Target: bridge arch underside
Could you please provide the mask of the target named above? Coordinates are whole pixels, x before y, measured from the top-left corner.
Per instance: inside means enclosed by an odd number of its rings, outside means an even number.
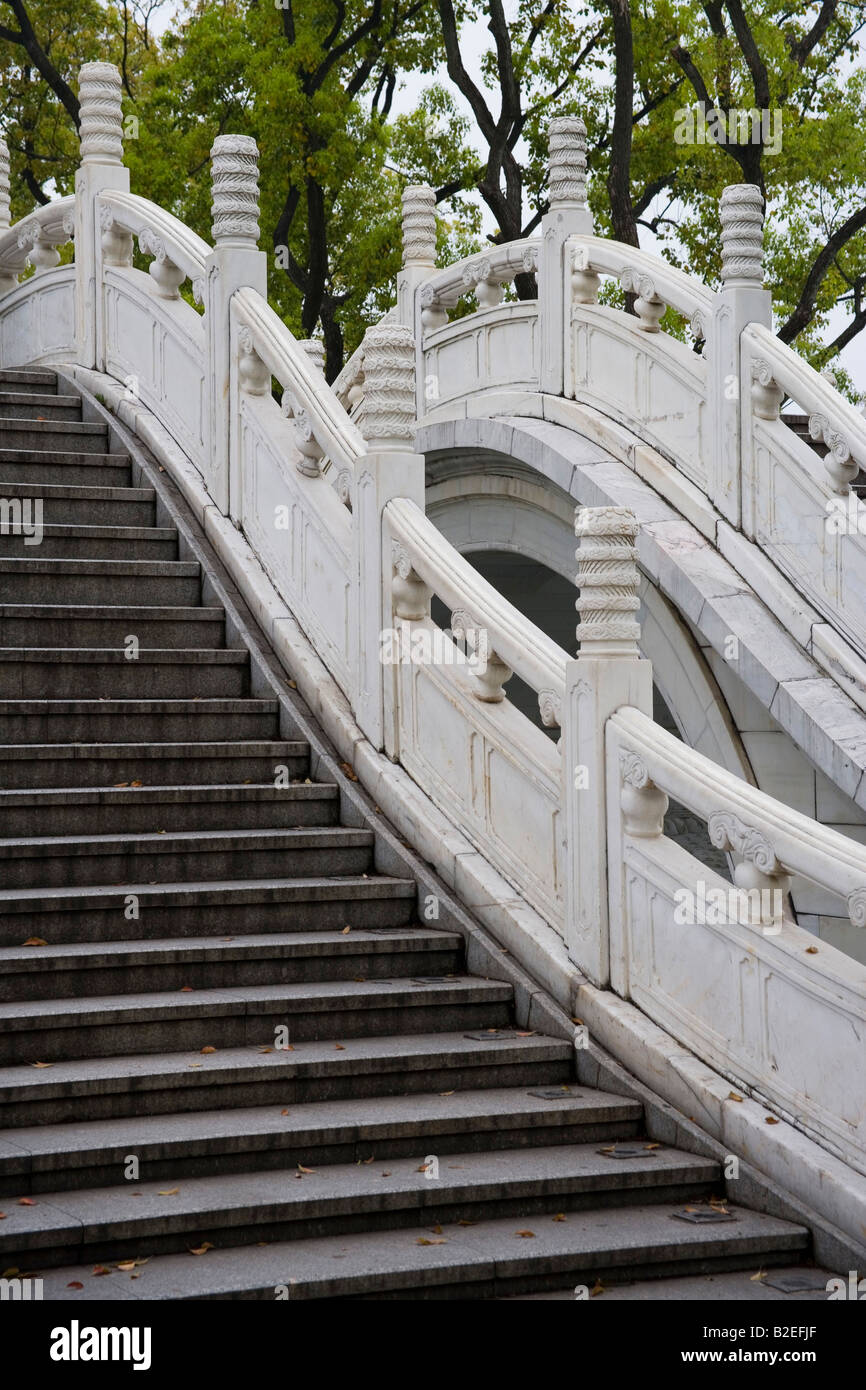
[[[574,505],[598,505],[598,496],[580,487],[580,471],[575,468],[570,492],[521,460],[485,448],[426,449],[426,502],[428,516],[449,540],[507,599],[568,652],[576,652]],[[866,838],[866,817],[807,758],[718,654],[645,572],[641,571],[641,651],[653,664],[655,718],[690,746],[789,805],[862,840]],[[792,899],[799,924],[858,959],[866,961],[864,945],[850,925],[843,901],[802,880],[793,880]],[[705,826],[683,807],[670,805],[665,831],[703,862],[730,879],[731,863],[710,843]],[[516,677],[508,685],[509,698],[541,726],[535,697]],[[447,626],[447,611],[434,608],[434,618]]]

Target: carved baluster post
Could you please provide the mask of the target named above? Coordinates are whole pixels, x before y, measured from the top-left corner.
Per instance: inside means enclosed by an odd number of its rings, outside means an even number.
[[[79,77],[81,163],[76,174],[75,243],[76,287],[76,339],[78,362],[84,366],[105,370],[105,327],[102,238],[105,230],[98,214],[98,196],[107,191],[129,192],[129,172],[122,163],[121,77],[116,67],[105,62],[89,62],[81,67]]]
[[[573,235],[591,235],[593,231],[592,217],[586,201],[586,127],[578,116],[552,118],[548,133],[549,155],[549,210],[542,219],[540,261],[538,273],[538,299],[541,354],[541,390],[559,396],[564,390],[564,363],[569,332],[574,247],[565,245]]]
[[[652,715],[652,666],[639,653],[640,626],[637,620],[639,577],[635,544],[638,528],[633,512],[621,507],[579,508],[574,527],[580,542],[578,550],[578,658],[567,664],[561,738],[566,844],[566,945],[575,964],[598,986],[607,986],[611,978],[607,860],[608,789],[606,783],[605,725],[610,715],[625,704]]]
[[[0,138],[0,231],[8,229],[10,225],[10,163],[8,147],[4,139]],[[6,293],[17,285],[17,275],[9,273],[0,273],[0,294]]]
[[[207,349],[206,370],[206,458],[209,464],[208,488],[221,511],[240,525],[243,508],[237,401],[238,360],[232,360],[230,313],[231,298],[239,288],[248,287],[267,297],[267,258],[258,248],[259,227],[258,152],[254,138],[240,135],[218,135],[211,149],[213,249],[206,261],[204,300]]]
[[[720,207],[722,231],[722,285],[715,299],[712,317],[707,329],[707,374],[710,428],[708,437],[710,498],[725,518],[736,526],[741,524],[752,535],[751,521],[750,451],[751,445],[751,381],[745,382],[741,361],[741,335],[750,322],[772,327],[771,295],[763,286],[763,204],[760,189],[754,184],[733,184],[723,190]]]
[[[389,324],[369,329],[364,340],[365,390],[356,419],[367,444],[367,451],[357,460],[353,512],[353,601],[357,604],[353,625],[357,643],[353,664],[357,675],[354,707],[357,721],[375,747],[396,756],[392,694],[385,700],[385,681],[393,681],[394,672],[380,662],[380,635],[392,626],[394,559],[390,543],[384,544],[383,509],[392,498],[408,498],[424,510],[424,460],[412,448],[415,419],[415,339],[409,325]]]
[[[424,311],[420,301],[420,289],[424,281],[432,275],[435,269],[436,231],[435,191],[427,185],[411,185],[402,192],[403,264],[397,278],[397,321],[410,328],[414,336],[416,355],[416,419],[425,413],[427,392],[423,363],[422,340],[423,332],[422,315]]]

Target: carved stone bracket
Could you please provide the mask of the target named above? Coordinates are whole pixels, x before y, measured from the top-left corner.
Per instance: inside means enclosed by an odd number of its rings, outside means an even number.
[[[427,616],[429,608],[430,590],[413,569],[410,557],[404,547],[394,538],[391,549],[392,566],[395,572],[392,582],[392,594],[395,617],[408,621],[419,621]]]
[[[708,832],[712,844],[723,850],[735,852],[754,865],[764,874],[773,877],[785,872],[770,843],[760,830],[743,822],[735,813],[726,811],[713,814],[708,821]]]
[[[132,234],[115,222],[113,211],[109,205],[103,205],[100,210],[101,245],[104,264],[113,266],[128,267],[132,265],[133,253],[133,239]]]
[[[591,267],[588,250],[585,246],[577,245],[572,252],[572,267],[571,282],[572,298],[575,303],[592,304],[597,303],[600,284],[600,278],[597,272]]]
[[[780,407],[784,393],[774,379],[771,366],[764,359],[753,359],[751,367],[751,399],[755,415],[762,419],[775,420],[779,418]]]
[[[428,282],[422,286],[419,295],[419,301],[421,308],[422,327],[428,331],[434,331],[445,326],[448,322],[447,309],[439,300],[434,286]]]
[[[644,331],[653,333],[659,331],[659,323],[664,314],[666,306],[662,298],[658,295],[651,277],[633,267],[626,267],[620,277],[620,282],[624,290],[637,295],[634,305],[640,328]]]
[[[538,691],[538,703],[542,724],[547,728],[557,728],[562,726],[562,702],[561,697],[551,690]]]
[[[139,248],[143,255],[153,256],[149,271],[157,286],[157,293],[162,297],[168,299],[178,299],[180,286],[186,278],[185,272],[172,261],[168,254],[165,242],[162,236],[151,228],[145,227],[140,230],[138,237]]]
[[[247,325],[241,325],[238,334],[239,357],[238,368],[241,390],[250,395],[266,395],[270,389],[271,374],[267,366],[255,351],[252,332]]]
[[[824,459],[824,465],[836,492],[846,493],[849,486],[855,479],[859,471],[858,465],[852,457],[848,441],[844,435],[833,427],[828,417],[822,413],[814,413],[809,416],[808,425],[810,437],[814,440],[823,442],[827,446],[828,452]]]
[[[847,897],[847,906],[849,919],[853,925],[859,928],[866,928],[866,887],[853,890]]]
[[[624,831],[636,838],[655,838],[663,834],[664,818],[668,805],[668,796],[652,782],[643,759],[633,750],[621,749],[619,759],[622,788],[620,801],[623,814]]]

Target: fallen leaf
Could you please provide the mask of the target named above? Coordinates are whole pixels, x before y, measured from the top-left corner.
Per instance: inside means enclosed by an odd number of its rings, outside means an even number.
[[[728,1098],[729,1099],[736,1102],[743,1102],[743,1096],[735,1092],[731,1091]]]
[[[70,1281],[66,1286],[67,1288],[72,1289],[82,1289],[84,1286],[82,1282],[78,1281]]]
[[[6,1219],[6,1213],[2,1212],[0,1212],[0,1220],[5,1219]]]
[[[292,678],[287,682],[289,687],[294,690],[297,690],[297,683]]]
[[[202,1054],[214,1054],[217,1050],[215,1047],[208,1045],[202,1048],[201,1051]]]
[[[125,1261],[116,1265],[117,1269],[124,1272],[128,1272],[135,1269],[135,1261]]]
[[[0,1278],[6,1279],[17,1276],[20,1272],[17,1267],[12,1267],[7,1269],[0,1274]]]
[[[212,1243],[205,1241],[200,1247],[190,1248],[189,1253],[199,1256],[206,1254],[208,1250],[214,1248]]]
[[[282,1116],[288,1116],[290,1112],[288,1109],[284,1109],[280,1112]]]
[[[552,1219],[557,1222],[563,1222],[568,1220],[567,1216],[562,1213],[557,1213]]]
[[[661,1145],[657,1142],[652,1142],[644,1145],[644,1150],[650,1151],[658,1149]]]
[[[381,1174],[382,1177],[387,1177],[391,1176],[391,1172],[390,1170],[388,1171],[383,1171]]]
[[[526,1037],[535,1036],[534,1031],[519,1031],[515,1036],[522,1037]]]
[[[518,1237],[525,1238],[535,1238],[535,1233],[530,1230],[526,1229],[524,1230],[520,1230],[515,1233]]]
[[[429,1246],[447,1243],[447,1240],[443,1238],[431,1239],[421,1237],[415,1242],[421,1246]]]
[[[814,946],[806,947],[806,953],[813,954],[818,954],[818,948]]]
[[[298,1168],[301,1173],[308,1174],[313,1174],[317,1171],[303,1166],[302,1164],[298,1163]]]
[[[266,1046],[259,1049],[260,1053],[264,1054],[273,1052],[273,1048],[269,1046]]]
[[[595,1285],[590,1291],[590,1296],[593,1297],[597,1296],[606,1291],[600,1280],[597,1280]]]
[[[351,767],[347,762],[343,762],[339,765],[341,769],[349,779],[350,781],[357,782],[359,779]]]
[[[341,934],[348,934],[351,930],[351,926],[347,926],[342,930]]]
[[[37,1061],[31,1064],[36,1068],[43,1069],[50,1067],[54,1064]]]
[[[125,788],[129,786],[129,782],[121,782],[113,785],[116,788]]]
[[[194,1069],[196,1068],[200,1068],[204,1065],[200,1063],[192,1063],[188,1065],[190,1066],[189,1067]]]
[[[346,1050],[344,1046],[338,1043],[336,1044],[335,1045],[335,1050]]]
[[[47,946],[47,941],[38,937],[32,937],[23,942],[23,946],[38,947]]]
[[[431,1228],[432,1233],[438,1235],[442,1235],[442,1225],[438,1224]]]
[[[444,1092],[438,1094],[443,1097],[452,1096],[456,1092],[453,1090]]]
[[[767,1116],[765,1119],[765,1123],[774,1125],[779,1123],[779,1121],[776,1117],[772,1116]]]
[[[465,1220],[458,1220],[457,1225],[464,1227],[468,1227],[473,1226],[478,1223],[473,1221]]]
[[[34,1206],[37,1204],[32,1198],[26,1197],[22,1197],[18,1202],[19,1205],[26,1206]]]
[[[111,1271],[103,1265],[98,1265],[93,1268],[92,1273],[93,1276],[100,1276],[109,1275]]]
[[[130,782],[130,786],[134,788],[139,788],[143,785],[142,781],[138,780],[134,780]]]
[[[159,1191],[158,1195],[165,1196],[169,1196],[178,1195],[179,1191],[180,1191],[179,1187],[173,1188],[175,1189],[161,1190]]]
[[[181,987],[180,992],[193,992],[193,988],[189,986]]]
[[[760,1282],[766,1277],[766,1273],[763,1269],[759,1269],[754,1275],[750,1276],[750,1282]]]

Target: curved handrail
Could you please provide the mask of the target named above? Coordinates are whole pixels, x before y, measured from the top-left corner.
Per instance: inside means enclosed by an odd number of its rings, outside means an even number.
[[[193,283],[204,281],[206,259],[211,251],[210,246],[176,217],[149,200],[126,192],[111,190],[102,192],[99,199],[100,207],[109,209],[114,223],[140,240],[143,233],[151,239],[141,250],[152,251],[176,264]]]
[[[256,291],[245,288],[237,291],[232,300],[233,309],[239,323],[249,331],[255,351],[282,386],[290,391],[300,409],[305,411],[313,424],[316,440],[328,457],[343,467],[353,469],[356,459],[367,449],[363,437],[321,375],[313,370],[307,355],[276,313]]]
[[[789,807],[737,777],[665,730],[635,707],[621,707],[608,721],[625,747],[639,755],[654,783],[706,821],[722,809],[731,810],[750,825],[758,825],[784,869],[802,876],[836,894],[848,898],[852,923],[866,927],[866,848],[846,836]],[[853,905],[850,901],[852,894],[859,894]]]
[[[470,612],[475,628],[488,631],[490,649],[536,692],[548,691],[561,700],[565,689],[567,654],[516,609],[465,560],[411,500],[400,498],[389,501],[384,510],[394,540],[404,548],[416,573],[453,612]]]
[[[74,231],[73,219],[75,204],[75,195],[67,195],[36,209],[11,227],[0,232],[0,271],[6,274],[16,274],[22,272],[37,240],[51,247],[61,246],[73,238]]]
[[[646,300],[656,297],[688,319],[696,336],[704,337],[708,327],[715,297],[714,292],[693,277],[651,254],[626,244],[586,235],[576,235],[570,239],[574,247],[577,268],[618,279],[625,289],[637,292]]]
[[[500,244],[457,261],[425,280],[421,287],[420,299],[422,306],[428,308],[434,304],[444,307],[453,307],[463,295],[470,293],[482,284],[498,287],[513,280],[516,275],[537,270],[540,242],[538,238],[524,238]]]
[[[827,485],[833,490],[847,490],[845,474],[856,476],[857,468],[866,468],[866,420],[838,391],[830,382],[767,328],[759,324],[750,324],[743,332],[744,347],[748,349],[762,385],[768,385],[770,379],[808,414],[811,437],[827,445],[831,470]],[[764,362],[769,370],[763,373]]]

